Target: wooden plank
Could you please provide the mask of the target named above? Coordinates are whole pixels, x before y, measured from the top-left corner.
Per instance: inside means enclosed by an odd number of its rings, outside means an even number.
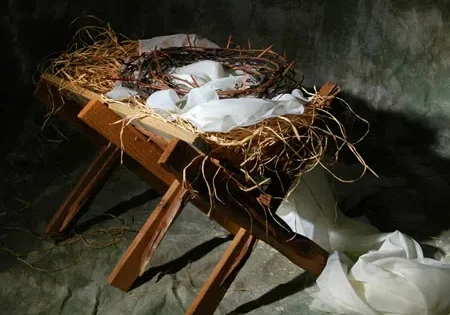
[[[78,117],[88,125],[117,146],[134,159],[146,169],[149,171],[148,176],[151,182],[151,186],[156,190],[162,193],[166,191],[167,187],[171,185],[175,177],[158,164],[158,159],[162,154],[163,150],[158,146],[152,142],[148,142],[146,137],[137,131],[135,127],[131,125],[125,126],[116,122],[121,119],[103,104],[97,101],[90,101],[79,114]]]
[[[225,252],[194,300],[187,311],[185,315],[202,315],[213,314],[223,298],[226,292],[249,257],[257,242],[257,239],[241,228],[234,238],[232,242]]]
[[[131,288],[136,279],[143,274],[147,265],[170,226],[182,210],[189,197],[189,194],[178,181],[174,181],[161,200],[129,247],[108,278],[108,282],[112,285],[122,290],[127,291]]]
[[[48,82],[44,79],[41,79],[38,84],[35,90],[35,96],[45,104],[49,110],[57,109],[57,115],[62,119],[68,122],[91,140],[96,145],[101,148],[109,142],[101,135],[77,117],[82,108],[88,103],[88,99],[84,104],[75,102],[67,98],[64,94],[60,94],[61,91],[54,85]],[[142,179],[152,186],[154,178],[145,168],[127,155],[124,153],[123,160],[123,164],[129,169],[138,175]],[[144,133],[153,142],[163,150],[167,144],[167,141],[147,131]],[[160,193],[164,193],[169,186],[168,182],[164,189],[160,190]]]
[[[169,142],[167,139],[160,136],[154,133],[152,133],[147,130],[135,125],[135,128],[140,132],[149,138],[149,140],[153,142],[157,145],[163,150],[166,148]]]
[[[273,214],[264,213],[263,209],[243,201],[246,199],[236,195],[232,197],[240,202],[238,206],[234,200],[224,199],[228,192],[218,187],[217,192],[227,204],[223,205],[217,202],[210,218],[215,219],[214,213],[220,212],[224,213],[226,217],[248,231],[257,238],[265,242],[277,250],[295,264],[301,268],[315,275],[320,275],[324,268],[328,257],[328,253],[318,245],[313,242],[309,239],[301,235],[295,233],[288,227],[283,225],[281,218]],[[198,208],[208,209],[209,205],[209,199],[203,195],[196,195],[192,201]]]
[[[51,237],[58,240],[67,236],[69,230],[73,225],[81,214],[81,211],[86,202],[101,188],[110,174],[110,172],[118,162],[120,153],[117,147],[110,143],[102,148],[97,156],[88,168],[64,202],[50,221],[46,229],[46,233]]]
[[[158,163],[163,167],[169,171],[177,178],[182,182],[183,178],[182,169],[175,167],[171,167],[171,163],[174,156],[178,154],[183,154],[183,159],[188,162],[201,155],[193,149],[180,151],[179,146],[180,140],[174,138],[168,145],[159,159]],[[240,226],[228,218],[227,213],[215,211],[209,214],[209,207],[207,207],[202,204],[198,203],[198,199],[193,199],[195,200],[191,200],[201,211],[208,215],[211,219],[215,221],[226,229],[231,233],[235,235],[240,230]]]
[[[137,124],[141,127],[159,135],[169,140],[176,138],[184,141],[189,144],[195,149],[204,154],[208,154],[210,147],[206,142],[194,134],[172,124],[150,116],[148,116],[143,118],[133,119],[133,123]],[[141,115],[142,113],[135,109],[133,109],[124,104],[115,103],[111,103],[107,106],[118,115],[123,118]]]
[[[92,100],[96,100],[101,101],[101,96],[98,94],[87,89],[81,87],[69,81],[48,73],[44,73],[41,77],[42,80],[44,80],[58,88],[59,91],[65,91],[70,93],[66,94],[69,98],[71,98],[76,101],[81,105],[83,105]]]
[[[194,134],[174,125],[153,117],[149,116],[144,118],[133,120],[132,123],[138,126],[169,140],[175,138],[179,138],[193,146],[198,151],[207,154],[210,148],[208,144]],[[68,98],[83,106],[91,100],[95,100],[103,102],[104,98],[100,95],[87,89],[81,87],[71,82],[56,76],[45,73],[41,76],[41,80],[45,81],[56,87],[59,92],[63,94]],[[141,114],[140,112],[126,105],[113,102],[107,105],[118,115],[123,118]]]
[[[257,200],[256,191],[251,193],[242,191],[234,181],[229,179],[229,175],[225,173],[223,169],[219,169],[218,175],[216,176],[215,193],[225,204],[216,201],[210,217],[214,219],[214,213],[220,213],[248,231],[257,238],[263,240],[300,267],[318,276],[325,266],[328,256],[327,252],[309,239],[292,231],[275,213],[264,207]],[[166,158],[166,167],[174,170],[174,174],[181,180],[180,175],[190,161],[190,157],[194,155],[192,148],[182,142],[178,142],[176,148],[172,150],[172,154]],[[202,180],[191,181],[192,188],[199,192],[192,200],[203,211],[210,208],[210,202],[209,193]],[[217,167],[207,160],[203,168],[207,178],[216,173]],[[186,173],[186,179],[197,178],[199,166],[192,166],[192,174]]]

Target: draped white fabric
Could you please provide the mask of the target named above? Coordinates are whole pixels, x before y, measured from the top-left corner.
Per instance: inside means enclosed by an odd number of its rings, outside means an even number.
[[[277,213],[284,219],[293,230],[310,238],[331,253],[325,269],[317,280],[318,291],[313,294],[314,299],[311,308],[330,312],[336,314],[362,314],[366,315],[393,314],[450,315],[450,265],[432,259],[424,258],[420,245],[410,237],[397,231],[389,234],[378,234],[375,228],[365,223],[345,217],[336,207],[331,188],[322,169],[317,168],[301,178],[299,183],[286,202],[282,203]]]
[[[299,179],[298,185],[276,212],[295,231],[311,239],[331,253],[326,267],[317,280],[318,291],[313,294],[314,300],[311,307],[336,314],[391,315],[450,315],[450,264],[424,258],[420,245],[410,237],[397,231],[389,234],[381,234],[372,226],[361,220],[354,220],[346,217],[337,208],[331,185],[327,180],[323,169],[317,167]],[[241,73],[227,73],[219,63],[211,61],[204,61],[173,70],[171,74],[179,84],[187,84],[195,87],[181,100],[173,90],[165,90],[154,93],[147,99],[148,106],[165,115],[177,114],[190,121],[200,130],[226,132],[236,127],[250,125],[267,118],[279,115],[303,113],[303,104],[309,101],[298,89],[289,94],[279,95],[273,99],[244,98],[240,99],[219,99],[217,90],[228,90],[236,88],[244,88],[248,84],[252,84],[251,78]],[[186,35],[179,35],[161,37],[139,42],[140,51],[151,51],[157,47],[184,46],[189,44]],[[107,95],[112,98],[128,97],[136,93],[117,84],[115,89]],[[193,46],[218,47],[217,45],[195,35],[190,35],[190,41]]]
[[[209,60],[203,60],[182,67],[170,69],[168,72],[172,77],[173,82],[191,90],[182,100],[173,90],[166,90],[158,91],[149,96],[146,102],[148,106],[169,119],[171,115],[178,115],[195,125],[198,130],[208,132],[228,132],[234,128],[252,125],[268,118],[289,114],[301,114],[305,111],[303,105],[310,101],[310,98],[304,97],[302,92],[296,88],[290,93],[278,95],[272,99],[263,99],[251,97],[219,99],[217,91],[222,91],[248,88],[256,84],[253,77],[240,71],[233,71],[225,69],[221,63]],[[176,35],[163,36],[139,41],[139,53],[146,52],[160,48],[188,46],[190,41],[192,46],[201,47],[217,48],[220,47],[210,41],[195,34],[186,35],[181,33]],[[112,99],[124,99],[137,94],[133,90],[124,87],[118,81],[113,89],[105,95]]]
[[[210,48],[219,48],[219,46],[207,39],[195,34],[172,34],[174,35],[161,36],[143,40],[139,40],[139,53],[147,52],[151,52],[156,48],[179,47],[188,46]]]

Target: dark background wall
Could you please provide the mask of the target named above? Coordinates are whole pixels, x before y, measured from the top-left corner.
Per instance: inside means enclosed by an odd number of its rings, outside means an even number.
[[[32,189],[33,178],[42,177],[52,180],[45,170],[58,165],[67,170],[91,154],[92,148],[62,122],[53,122],[42,132],[44,109],[32,96],[33,84],[32,78],[40,61],[49,54],[64,49],[77,27],[97,22],[85,16],[92,15],[110,24],[117,31],[131,38],[144,38],[175,33],[197,33],[223,45],[231,32],[234,42],[245,44],[250,38],[254,46],[264,47],[274,43],[274,49],[281,52],[285,49],[289,58],[295,60],[298,71],[303,74],[307,85],[319,85],[328,80],[337,82],[345,92],[343,95],[357,111],[372,120],[372,133],[359,149],[379,174],[381,179],[368,178],[343,190],[342,208],[349,213],[356,215],[364,212],[379,226],[386,229],[399,229],[429,235],[448,227],[450,203],[447,199],[450,192],[449,179],[450,165],[447,159],[450,155],[448,125],[450,113],[450,35],[450,1],[427,0],[339,1],[326,0],[316,1],[285,0],[209,1],[204,0],[186,1],[179,0],[157,1],[53,1],[43,0],[31,1],[11,0],[1,2],[0,32],[3,43],[0,51],[3,79],[0,101],[1,134],[2,199],[5,205],[12,192],[18,189]],[[68,139],[62,138],[51,125],[55,123]],[[57,138],[62,142],[48,141]]]

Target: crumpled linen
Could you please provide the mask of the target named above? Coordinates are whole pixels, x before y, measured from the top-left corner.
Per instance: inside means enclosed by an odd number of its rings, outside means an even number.
[[[255,124],[265,119],[287,114],[301,114],[305,111],[303,105],[300,100],[290,94],[286,95],[285,100],[270,100],[255,98],[239,98],[219,99],[217,94],[212,87],[200,87],[189,93],[187,103],[193,104],[182,111],[179,116],[195,125],[197,129],[207,132],[227,132],[237,127],[247,126]],[[190,93],[197,94],[194,98],[202,100],[198,102],[189,102]]]
[[[156,92],[149,96],[146,104],[160,114],[169,118],[171,114],[176,114],[195,125],[198,130],[209,132],[227,132],[237,127],[252,125],[264,119],[287,114],[301,114],[305,111],[300,99],[296,98],[293,94],[283,94],[272,100],[267,100],[256,98],[240,98],[220,99],[215,89],[211,86],[204,86],[190,90],[184,99],[180,99],[174,90],[164,90]]]
[[[139,47],[138,49],[140,53],[153,51],[156,48],[181,47],[189,46],[189,42],[193,47],[212,48],[220,48],[220,46],[205,38],[201,36],[194,34],[172,34],[174,35],[160,36],[148,39],[138,41]],[[189,35],[189,40],[187,39]]]
[[[225,71],[220,63],[212,61],[205,60],[172,70],[171,75],[181,79],[180,84],[196,84],[201,86],[192,88],[188,94],[182,99],[165,97],[166,104],[162,105],[159,98],[157,102],[152,93],[147,100],[147,105],[161,113],[161,109],[166,109],[168,114],[176,114],[195,125],[198,130],[206,132],[227,132],[237,127],[249,126],[268,118],[289,114],[302,114],[304,110],[304,104],[310,100],[304,97],[301,91],[297,89],[290,93],[279,95],[271,99],[263,99],[251,97],[219,99],[217,90],[225,91],[243,87],[248,81],[252,81],[249,75],[233,74]],[[163,95],[167,96],[174,93],[169,90],[166,92],[160,91],[158,96]]]
[[[281,204],[277,212],[293,230],[313,240],[331,253],[324,270],[317,280],[318,291],[311,294],[314,298],[310,308],[338,314],[362,314],[367,315],[392,314],[407,314],[450,315],[450,264],[425,258],[419,244],[410,237],[398,231],[391,233],[377,233],[375,228],[366,223],[348,218],[336,209],[331,187],[326,178],[323,169],[317,168],[309,173],[305,174],[287,200]]]
[[[183,98],[179,98],[173,90],[164,90],[155,92],[147,98],[146,103],[151,108],[168,119],[172,119],[171,115],[175,114],[192,123],[198,130],[206,132],[228,132],[237,127],[243,127],[255,124],[265,119],[288,114],[302,114],[304,110],[304,105],[312,99],[304,96],[301,90],[296,89],[290,93],[278,95],[272,99],[261,99],[252,97],[219,99],[217,90],[225,91],[240,88],[248,88],[257,83],[252,76],[241,72],[234,72],[224,69],[221,63],[209,60],[203,60],[192,64],[170,70],[169,73],[175,83],[190,88],[190,92]],[[178,34],[165,36],[139,41],[139,52],[150,51],[159,48],[182,46],[187,46],[189,43],[185,34]],[[105,95],[112,99],[124,99],[137,94],[133,90],[123,87],[120,83],[116,83],[114,89]],[[193,46],[217,48],[220,47],[206,39],[194,34],[189,34],[190,41]]]

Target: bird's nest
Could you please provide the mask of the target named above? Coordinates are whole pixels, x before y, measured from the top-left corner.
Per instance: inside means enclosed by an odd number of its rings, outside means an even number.
[[[323,95],[314,89],[307,91],[301,86],[301,80],[297,80],[293,64],[269,48],[261,50],[257,49],[233,47],[229,41],[225,48],[182,47],[159,49],[149,52],[138,54],[138,42],[120,38],[110,29],[99,29],[85,28],[78,33],[78,41],[68,50],[52,61],[46,71],[92,91],[104,95],[114,87],[114,82],[121,82],[125,86],[136,90],[138,94],[126,100],[114,101],[126,104],[141,111],[139,117],[152,116],[197,135],[211,145],[215,156],[225,157],[252,179],[270,176],[281,173],[292,178],[320,164],[328,168],[331,162],[338,160],[340,151],[345,148],[351,151],[363,166],[363,173],[370,169],[356,150],[355,144],[348,141],[347,134],[343,124],[331,113],[331,106],[339,106],[357,119],[366,122],[352,111],[349,105],[335,95],[340,91],[335,89]],[[187,121],[173,115],[170,120],[155,112],[145,104],[146,98],[155,91],[165,89],[174,89],[181,98],[197,85],[197,82],[181,84],[170,73],[170,69],[190,64],[202,60],[220,61],[224,68],[249,74],[252,80],[230,91],[217,91],[220,98],[237,98],[248,97],[271,98],[276,95],[289,92],[298,87],[313,97],[311,101],[305,105],[305,112],[300,115],[287,115],[266,119],[251,126],[236,128],[226,133],[200,131]]]

